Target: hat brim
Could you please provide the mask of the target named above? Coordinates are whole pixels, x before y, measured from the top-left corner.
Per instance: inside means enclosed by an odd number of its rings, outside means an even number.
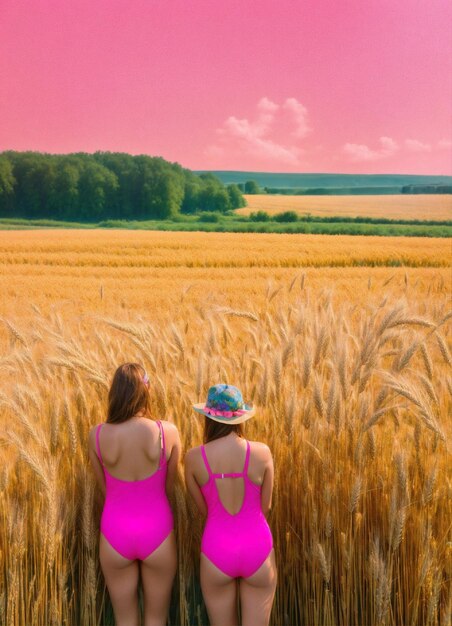
[[[206,403],[198,403],[193,405],[193,409],[198,413],[203,415],[208,418],[220,423],[225,424],[233,425],[242,423],[246,421],[255,415],[256,409],[250,405],[244,405],[244,411],[245,411],[242,415],[231,418],[232,417],[224,417],[216,415],[212,415],[205,411]]]

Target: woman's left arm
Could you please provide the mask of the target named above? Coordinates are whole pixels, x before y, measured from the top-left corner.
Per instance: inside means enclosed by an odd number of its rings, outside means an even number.
[[[166,491],[169,498],[172,495],[178,471],[179,463],[181,452],[181,443],[179,433],[177,427],[172,423],[165,421],[163,426],[166,440],[168,442],[168,446],[171,450],[167,464]]]
[[[274,469],[273,460],[270,449],[266,445],[262,444],[262,454],[265,460],[265,467],[263,480],[261,490],[261,507],[265,516],[267,516],[271,508],[274,477]]]

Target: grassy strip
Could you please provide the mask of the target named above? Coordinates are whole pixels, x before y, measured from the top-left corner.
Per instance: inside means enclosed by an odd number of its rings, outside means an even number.
[[[97,228],[99,227],[97,223],[70,222],[47,219],[36,219],[14,218],[0,218],[0,230],[10,230],[53,228],[87,229]]]
[[[308,213],[302,214],[298,213],[298,221],[321,223],[348,223],[355,224],[359,223],[364,224],[406,225],[433,226],[452,226],[452,220],[431,220],[409,219],[394,219],[379,217],[358,216],[354,217],[346,216],[328,216],[312,215]],[[277,213],[270,218],[276,221]],[[250,217],[252,214],[246,216]]]
[[[0,230],[16,229],[67,228],[81,228],[85,229],[102,228],[116,228],[136,230],[178,231],[187,232],[199,231],[210,232],[276,233],[325,234],[333,234],[379,236],[447,237],[452,237],[452,225],[410,224],[393,222],[389,223],[361,223],[345,221],[338,222],[324,221],[309,221],[299,220],[295,222],[278,222],[274,221],[260,222],[252,221],[248,218],[239,218],[235,216],[221,216],[214,222],[203,222],[196,216],[184,216],[176,221],[162,220],[136,221],[116,220],[108,220],[97,223],[63,222],[51,220],[0,219]]]

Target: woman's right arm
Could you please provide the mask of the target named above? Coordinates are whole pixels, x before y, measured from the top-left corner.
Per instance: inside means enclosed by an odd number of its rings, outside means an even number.
[[[195,477],[195,469],[197,464],[199,453],[196,448],[190,450],[186,453],[184,461],[185,475],[185,480],[187,489],[194,501],[198,509],[203,516],[207,515],[207,509],[205,501],[200,488]]]

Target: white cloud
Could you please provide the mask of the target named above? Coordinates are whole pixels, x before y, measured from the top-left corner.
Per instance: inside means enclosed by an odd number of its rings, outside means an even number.
[[[439,149],[448,149],[452,148],[452,141],[447,139],[442,139],[438,141],[438,145],[437,143]]]
[[[416,152],[430,152],[431,150],[431,145],[427,144],[415,139],[406,139],[405,142],[405,146],[409,151]]]
[[[370,161],[378,159],[378,154],[370,149],[367,145],[361,144],[356,144],[348,143],[343,146],[343,150],[346,155],[353,161]]]
[[[272,113],[276,112],[280,107],[280,105],[276,104],[266,97],[262,97],[257,106],[260,111],[264,112],[266,111]]]
[[[391,137],[379,137],[380,149],[373,149],[364,144],[360,144],[348,143],[343,146],[342,150],[349,158],[352,162],[377,161],[392,156],[399,150],[399,146]],[[402,146],[405,151],[417,153],[426,153],[431,152],[436,149],[450,149],[452,146],[452,141],[444,138],[435,143],[437,144],[425,143],[416,139],[405,139]]]
[[[287,98],[282,106],[272,101],[266,97],[262,97],[257,105],[257,117],[253,120],[231,116],[226,119],[221,128],[216,131],[219,138],[219,144],[209,146],[204,152],[209,156],[219,156],[221,150],[225,153],[229,151],[235,152],[239,151],[260,159],[276,161],[289,165],[299,165],[301,156],[305,152],[298,145],[286,145],[270,137],[275,131],[276,116],[289,112],[294,124],[292,135],[298,138],[304,137],[311,130],[307,122],[307,109],[294,98]]]
[[[370,148],[364,144],[358,144],[348,143],[343,146],[343,151],[349,158],[352,162],[367,161],[374,161],[390,157],[398,151],[398,145],[391,137],[381,136],[379,140],[381,147],[376,150]]]
[[[295,118],[296,128],[293,133],[295,137],[303,138],[312,130],[308,123],[307,118],[308,113],[306,108],[299,102],[294,98],[287,98],[283,106],[285,109],[292,112]]]
[[[300,150],[295,147],[287,147],[277,143],[271,139],[263,137],[266,133],[268,129],[268,113],[264,120],[261,115],[256,122],[252,123],[245,119],[238,119],[233,116],[229,117],[219,131],[221,135],[236,139],[238,144],[250,154],[257,157],[266,157],[286,163],[291,164],[296,164],[300,155]]]
[[[392,138],[383,136],[379,140],[382,146],[380,153],[383,157],[390,156],[398,150],[398,146],[396,142]]]

